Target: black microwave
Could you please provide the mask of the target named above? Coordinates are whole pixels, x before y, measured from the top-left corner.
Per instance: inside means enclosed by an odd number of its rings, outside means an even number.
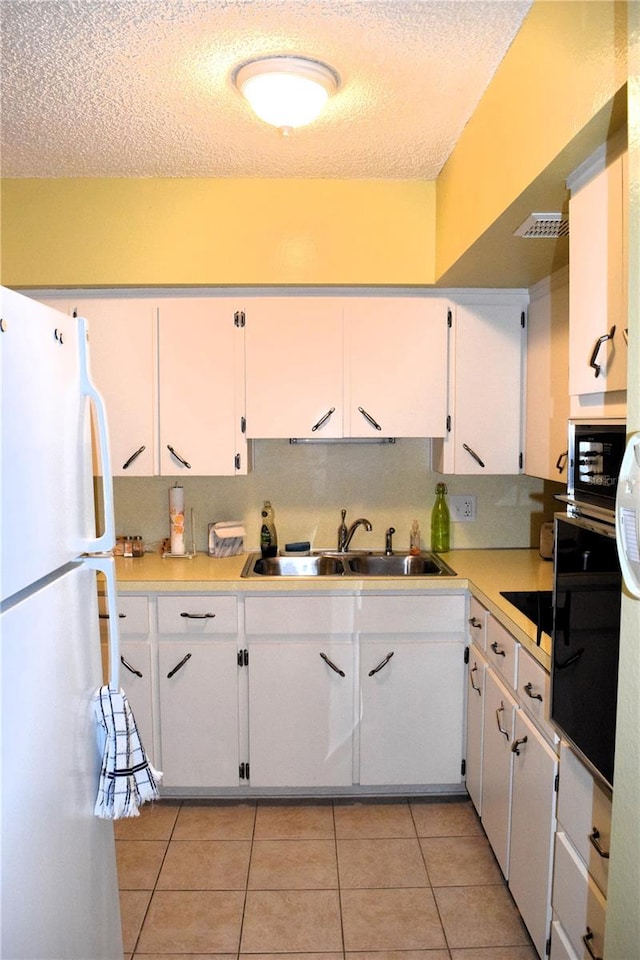
[[[568,464],[567,501],[578,508],[596,508],[596,515],[601,511],[613,518],[614,512],[618,479],[626,444],[626,425],[624,420],[570,420],[568,427]]]

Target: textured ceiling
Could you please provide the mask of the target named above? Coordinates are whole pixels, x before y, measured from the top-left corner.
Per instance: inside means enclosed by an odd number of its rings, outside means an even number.
[[[1,173],[8,177],[286,177],[435,179],[525,18],[532,0],[163,0],[0,0],[2,111]],[[229,80],[235,65],[250,58],[280,53],[308,56],[331,64],[341,76],[341,87],[318,122],[285,138],[255,118]]]

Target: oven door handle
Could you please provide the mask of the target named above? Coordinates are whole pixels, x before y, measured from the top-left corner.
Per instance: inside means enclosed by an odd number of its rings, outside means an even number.
[[[554,665],[556,669],[560,670],[568,668],[571,665],[579,660],[585,652],[585,648],[581,648],[565,660],[561,662],[556,658],[554,660]]]

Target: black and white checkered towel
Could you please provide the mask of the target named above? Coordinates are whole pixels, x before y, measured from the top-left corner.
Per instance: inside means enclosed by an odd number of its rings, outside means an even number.
[[[139,815],[139,805],[159,798],[158,786],[163,774],[155,770],[147,758],[144,747],[141,743],[133,714],[125,693],[121,690],[117,691],[108,686],[102,686],[94,696],[96,717],[105,737],[98,794],[94,810],[96,816],[105,819],[116,819]]]

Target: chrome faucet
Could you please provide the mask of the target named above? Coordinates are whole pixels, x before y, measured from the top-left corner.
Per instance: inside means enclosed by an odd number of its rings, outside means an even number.
[[[354,521],[347,530],[344,520],[347,511],[344,511],[341,524],[339,529],[338,544],[338,550],[342,552],[346,552],[353,537],[358,527],[362,525],[369,533],[372,529],[372,525],[367,518],[360,518]]]
[[[386,532],[385,537],[385,556],[393,556],[392,540],[392,535],[396,532],[394,527],[389,527]]]

